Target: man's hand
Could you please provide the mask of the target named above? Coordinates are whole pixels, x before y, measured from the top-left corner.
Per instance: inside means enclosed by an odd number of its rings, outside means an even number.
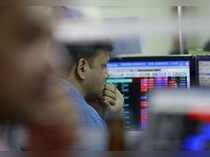
[[[104,90],[103,95],[101,100],[104,104],[107,107],[108,111],[114,112],[118,112],[122,111],[124,102],[124,100],[123,96],[120,92],[114,85],[110,84],[106,84],[104,88]]]

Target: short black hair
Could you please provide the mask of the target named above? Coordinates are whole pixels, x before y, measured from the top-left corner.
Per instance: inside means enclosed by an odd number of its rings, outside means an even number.
[[[93,58],[96,57],[100,50],[110,52],[113,50],[112,42],[110,41],[87,41],[85,42],[80,42],[64,43],[64,46],[67,51],[67,53],[69,57],[69,61],[73,62],[70,64],[68,69],[70,70],[73,66],[74,65],[78,62],[80,58],[84,58],[88,60]]]

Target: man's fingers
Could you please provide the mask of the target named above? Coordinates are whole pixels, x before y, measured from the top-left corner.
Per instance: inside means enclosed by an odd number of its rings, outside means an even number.
[[[113,99],[109,97],[105,96],[103,98],[105,104],[109,106],[114,106],[116,104],[116,100]]]
[[[120,92],[114,85],[110,84],[106,84],[104,88],[103,99],[104,104],[108,107],[110,111],[115,112],[121,111],[123,107],[124,100],[123,96]]]
[[[116,91],[115,93],[112,91],[105,89],[104,92],[103,96],[109,97],[115,100],[116,100]]]
[[[104,90],[108,90],[113,92],[114,94],[116,91],[116,87],[114,85],[110,84],[105,84],[104,89]]]

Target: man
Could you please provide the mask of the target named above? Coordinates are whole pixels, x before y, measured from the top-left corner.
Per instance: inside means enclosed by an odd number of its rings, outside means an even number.
[[[112,49],[110,42],[102,41],[89,41],[87,42],[76,42],[64,44],[68,52],[72,65],[69,65],[67,78],[65,82],[66,89],[75,106],[81,114],[79,115],[80,121],[80,126],[85,128],[94,130],[96,135],[97,133],[106,134],[106,125],[103,119],[98,113],[104,110],[114,112],[118,112],[122,109],[123,103],[123,97],[121,93],[112,85],[105,85],[105,80],[108,75],[106,67],[108,61],[109,61]],[[87,149],[96,149],[100,150],[105,145],[96,147],[92,145],[92,148],[88,147]],[[102,137],[101,141],[104,141],[103,134],[102,136],[98,136]],[[90,139],[94,141],[94,138]]]
[[[8,121],[24,125],[29,133],[27,144],[28,149],[33,150],[44,150],[65,148],[71,144],[73,137],[73,129],[71,116],[73,112],[72,112],[69,104],[65,102],[63,91],[57,80],[57,74],[60,70],[58,53],[51,47],[51,32],[49,27],[43,23],[42,24],[41,16],[37,15],[34,18],[32,13],[30,14],[24,6],[21,0],[15,1],[8,0],[8,5],[1,6],[0,15],[0,19],[1,23],[0,28],[0,70],[1,74],[0,81],[0,124],[7,124]]]

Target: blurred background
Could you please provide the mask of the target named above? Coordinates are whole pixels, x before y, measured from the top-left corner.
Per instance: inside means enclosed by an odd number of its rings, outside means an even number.
[[[118,0],[113,2],[113,1],[88,0],[84,1],[80,0],[81,1],[49,1],[51,2],[30,1],[31,5],[39,5],[48,8],[43,10],[48,10],[53,17],[62,18],[69,22],[68,25],[72,25],[70,29],[68,26],[68,31],[64,30],[66,27],[62,25],[62,28],[58,28],[59,34],[61,38],[70,38],[73,40],[77,40],[74,38],[106,38],[108,37],[114,39],[114,45],[115,49],[114,52],[119,55],[159,55],[174,54],[199,53],[199,51],[203,51],[208,42],[210,29],[209,26],[209,16],[210,16],[208,7],[209,5],[208,1],[189,1],[179,0],[172,2],[168,0],[150,0],[146,1],[142,0],[122,1]]]
[[[53,24],[55,38],[59,41],[65,42],[74,41],[109,39],[113,40],[114,52],[114,57],[126,57],[133,56],[137,57],[148,56],[152,56],[145,58],[137,58],[133,61],[144,63],[150,61],[154,63],[154,68],[161,70],[155,74],[148,71],[149,66],[142,67],[145,73],[138,73],[134,71],[130,73],[128,69],[123,71],[123,62],[122,67],[118,64],[121,73],[112,67],[120,61],[112,61],[108,67],[111,79],[107,81],[115,84],[125,97],[124,118],[127,129],[134,131],[127,134],[126,139],[128,147],[132,149],[138,148],[142,132],[147,125],[148,115],[148,104],[150,104],[147,96],[151,92],[153,88],[169,87],[176,88],[176,87],[187,88],[203,83],[204,86],[209,86],[208,64],[205,57],[200,59],[201,63],[196,59],[192,61],[192,58],[167,58],[166,55],[181,55],[185,54],[194,55],[208,55],[210,52],[210,12],[209,8],[210,4],[209,0],[193,0],[189,1],[185,0],[117,0],[76,0],[66,1],[55,0],[53,1],[29,1],[29,5],[44,10],[51,19]],[[166,61],[168,65],[175,66],[164,70],[155,61]],[[181,71],[176,65],[172,65],[174,61],[185,61],[185,63],[176,63],[183,66]],[[132,60],[124,59],[123,61],[133,64]],[[168,82],[164,83],[163,72]],[[166,56],[159,59],[155,56]],[[202,69],[196,66],[202,64]],[[133,65],[137,69],[141,67]],[[169,128],[166,125],[165,132]],[[128,77],[133,80],[126,80]],[[164,126],[169,123],[164,122]],[[128,94],[130,91],[131,95]]]

